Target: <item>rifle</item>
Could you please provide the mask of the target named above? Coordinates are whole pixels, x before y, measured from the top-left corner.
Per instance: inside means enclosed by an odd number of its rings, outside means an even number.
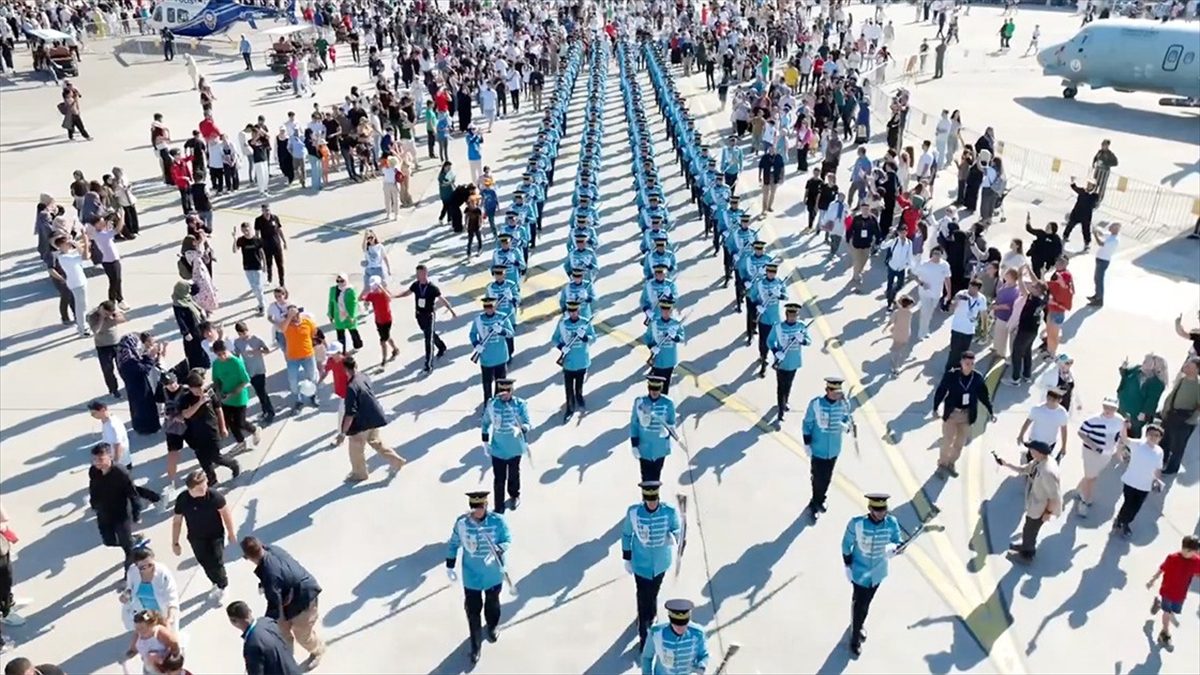
[[[517,593],[516,589],[507,570],[502,558],[501,552],[489,534],[485,530],[481,530],[480,534],[489,548],[491,554],[495,559],[497,564],[500,568],[504,581],[507,585],[511,594],[515,596]]]
[[[653,367],[654,360],[659,353],[663,345],[668,341],[674,339],[668,334],[664,333],[663,338],[658,341],[650,351],[650,355],[646,362],[647,367]]]
[[[555,364],[561,367],[565,360],[566,355],[579,339],[577,333],[572,333],[570,340],[566,342],[560,351],[560,353]],[[590,320],[584,319],[585,324],[590,323]]]
[[[715,672],[715,675],[724,675],[731,659],[740,651],[741,645],[736,642],[730,642],[722,659]]]
[[[779,364],[783,357],[779,354],[786,356],[786,354],[800,339],[793,337],[783,348],[780,352],[774,352],[775,360],[772,364],[772,369],[779,370]],[[808,322],[801,323],[805,329],[803,336],[807,338],[807,332],[808,328],[815,319],[813,319]]]
[[[507,319],[511,318],[511,313],[500,315],[505,321],[498,322],[493,325],[474,348],[470,360],[473,363],[478,363],[485,345],[499,332],[505,329]]]
[[[675,576],[677,579],[681,569],[682,557],[687,541],[687,507],[688,501],[686,495],[681,493],[676,496],[680,520],[680,534],[676,554]]]

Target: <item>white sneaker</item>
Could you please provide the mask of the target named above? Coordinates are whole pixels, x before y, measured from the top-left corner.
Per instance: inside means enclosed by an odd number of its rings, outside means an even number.
[[[21,626],[26,623],[26,619],[14,611],[10,611],[8,615],[0,619],[0,622],[7,626],[14,627]]]
[[[213,586],[208,595],[209,600],[219,605],[222,605],[225,597],[225,590],[215,586]]]
[[[177,495],[176,488],[173,484],[168,484],[162,492],[162,501],[163,509],[168,511],[173,510]]]

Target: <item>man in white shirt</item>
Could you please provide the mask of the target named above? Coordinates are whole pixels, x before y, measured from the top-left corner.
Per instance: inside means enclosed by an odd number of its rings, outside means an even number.
[[[967,290],[958,292],[951,302],[950,311],[952,315],[951,324],[951,331],[948,360],[945,369],[946,373],[958,366],[963,353],[969,350],[976,331],[977,324],[980,314],[987,309],[987,299],[981,294],[982,282],[978,279],[971,279]]]
[[[1058,452],[1054,459],[1060,462],[1066,451],[1067,430],[1066,426],[1069,419],[1069,413],[1061,404],[1062,392],[1055,389],[1047,392],[1046,401],[1042,404],[1031,408],[1018,435],[1018,443],[1024,447],[1027,440],[1045,443],[1052,453],[1058,447]]]
[[[939,246],[935,246],[930,250],[929,259],[916,267],[914,271],[918,284],[918,327],[919,339],[923,339],[928,336],[933,313],[937,304],[943,296],[950,292],[951,267],[943,258],[944,250]]]
[[[62,272],[51,268],[50,275],[65,283],[73,295],[76,322],[79,333],[82,337],[90,337],[92,334],[86,323],[86,316],[88,312],[87,278],[84,268],[84,261],[88,259],[88,244],[86,238],[80,240],[78,245],[66,235],[61,235],[54,240],[55,259]]]
[[[108,294],[108,299],[116,303],[122,311],[129,311],[129,307],[124,303],[122,271],[119,252],[116,243],[122,236],[124,225],[123,221],[116,228],[108,218],[101,217],[94,223],[87,226],[86,230],[93,243],[101,254],[101,264],[109,281]]]
[[[1115,398],[1108,397],[1103,400],[1101,413],[1084,421],[1080,427],[1078,434],[1082,442],[1081,454],[1084,467],[1084,475],[1077,488],[1079,500],[1077,515],[1082,518],[1086,517],[1091,506],[1096,480],[1108,466],[1117,447],[1126,443],[1125,420],[1118,412],[1119,404]]]
[[[1094,229],[1094,237],[1100,245],[1095,254],[1095,263],[1094,280],[1095,294],[1088,298],[1090,305],[1097,307],[1103,306],[1104,298],[1104,283],[1107,270],[1119,245],[1119,232],[1121,227],[1119,223],[1112,223],[1108,225],[1107,236],[1097,224]]]
[[[939,166],[939,159],[938,152],[932,148],[931,142],[927,140],[922,142],[922,153],[917,162],[916,170],[916,174],[919,180],[923,180],[932,188],[936,179],[937,170]]]
[[[120,417],[109,412],[106,404],[99,400],[95,400],[88,404],[89,415],[102,423],[101,435],[102,441],[110,446],[113,462],[124,466],[128,469],[132,470],[132,456],[130,452],[128,434],[124,422]]]
[[[937,123],[935,131],[936,147],[937,154],[943,166],[947,165],[949,160],[947,156],[949,145],[949,138],[953,124],[950,118],[948,110],[943,110]]]
[[[1144,441],[1130,443],[1125,454],[1128,464],[1122,477],[1123,487],[1123,502],[1114,520],[1112,531],[1128,538],[1131,534],[1130,524],[1136,516],[1150,492],[1160,490],[1162,485],[1163,451],[1159,444],[1163,436],[1163,428],[1154,422],[1145,426],[1143,431]]]
[[[901,223],[895,228],[894,236],[883,244],[881,248],[883,253],[887,271],[886,290],[886,307],[889,312],[893,310],[896,298],[906,278],[907,273],[913,264],[914,260],[912,243],[907,236],[907,228]]]

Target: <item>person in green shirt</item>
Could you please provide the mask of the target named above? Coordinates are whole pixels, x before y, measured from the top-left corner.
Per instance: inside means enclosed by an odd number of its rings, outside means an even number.
[[[434,109],[433,100],[427,99],[422,114],[425,124],[429,159],[438,159],[435,153],[436,139],[437,115]]]
[[[1120,413],[1128,420],[1129,426],[1128,434],[1130,438],[1140,439],[1143,426],[1153,421],[1161,398],[1168,383],[1167,365],[1165,359],[1155,354],[1147,354],[1141,365],[1130,365],[1127,359],[1119,369],[1120,379],[1117,392]]]
[[[324,36],[319,36],[314,45],[318,53],[320,60],[325,68],[329,68],[328,57],[328,52],[329,44]]]
[[[246,434],[250,435],[255,446],[260,442],[260,433],[257,427],[248,421],[246,415],[249,398],[250,377],[241,358],[234,355],[230,352],[224,340],[217,339],[211,346],[216,357],[211,366],[211,375],[217,399],[219,399],[227,427],[237,442],[234,451],[246,450]]]

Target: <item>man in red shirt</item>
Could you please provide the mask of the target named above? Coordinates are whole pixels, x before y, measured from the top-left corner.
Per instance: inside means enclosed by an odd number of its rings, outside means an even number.
[[[198,129],[205,141],[210,142],[221,135],[220,131],[212,117],[211,111],[205,111],[203,119],[198,125]]]
[[[341,444],[345,438],[342,429],[342,423],[345,411],[344,403],[349,381],[349,374],[345,368],[343,362],[345,355],[341,344],[333,340],[326,345],[327,358],[319,384],[328,375],[332,375],[333,389],[335,395],[339,400],[339,404],[337,420],[337,434],[333,443],[335,447]]]
[[[1200,538],[1188,535],[1183,538],[1180,551],[1167,556],[1159,569],[1147,583],[1147,588],[1152,588],[1161,575],[1162,581],[1159,592],[1152,605],[1151,612],[1156,614],[1160,607],[1163,611],[1161,629],[1157,639],[1165,646],[1171,646],[1170,627],[1178,614],[1182,613],[1183,603],[1186,598],[1192,579],[1200,575]]]
[[[445,87],[440,87],[434,98],[435,106],[435,111],[439,113],[449,112],[451,100],[450,95]]]
[[[1071,310],[1075,288],[1072,274],[1067,268],[1069,260],[1068,256],[1062,255],[1057,259],[1054,270],[1047,285],[1049,293],[1048,308],[1046,326],[1046,339],[1041,350],[1047,360],[1056,358],[1057,352],[1061,337],[1061,328],[1065,320],[1066,313]]]
[[[389,362],[398,356],[398,347],[390,336],[393,320],[390,302],[392,297],[380,276],[371,276],[368,280],[369,291],[360,297],[360,301],[370,302],[381,345],[382,357],[380,368],[382,369]],[[387,354],[389,345],[392,351],[390,358]]]
[[[185,216],[192,212],[193,208],[190,188],[193,182],[192,175],[191,160],[181,154],[180,149],[173,149],[169,152],[171,160],[171,174],[173,182],[179,191],[182,202],[182,209]]]

